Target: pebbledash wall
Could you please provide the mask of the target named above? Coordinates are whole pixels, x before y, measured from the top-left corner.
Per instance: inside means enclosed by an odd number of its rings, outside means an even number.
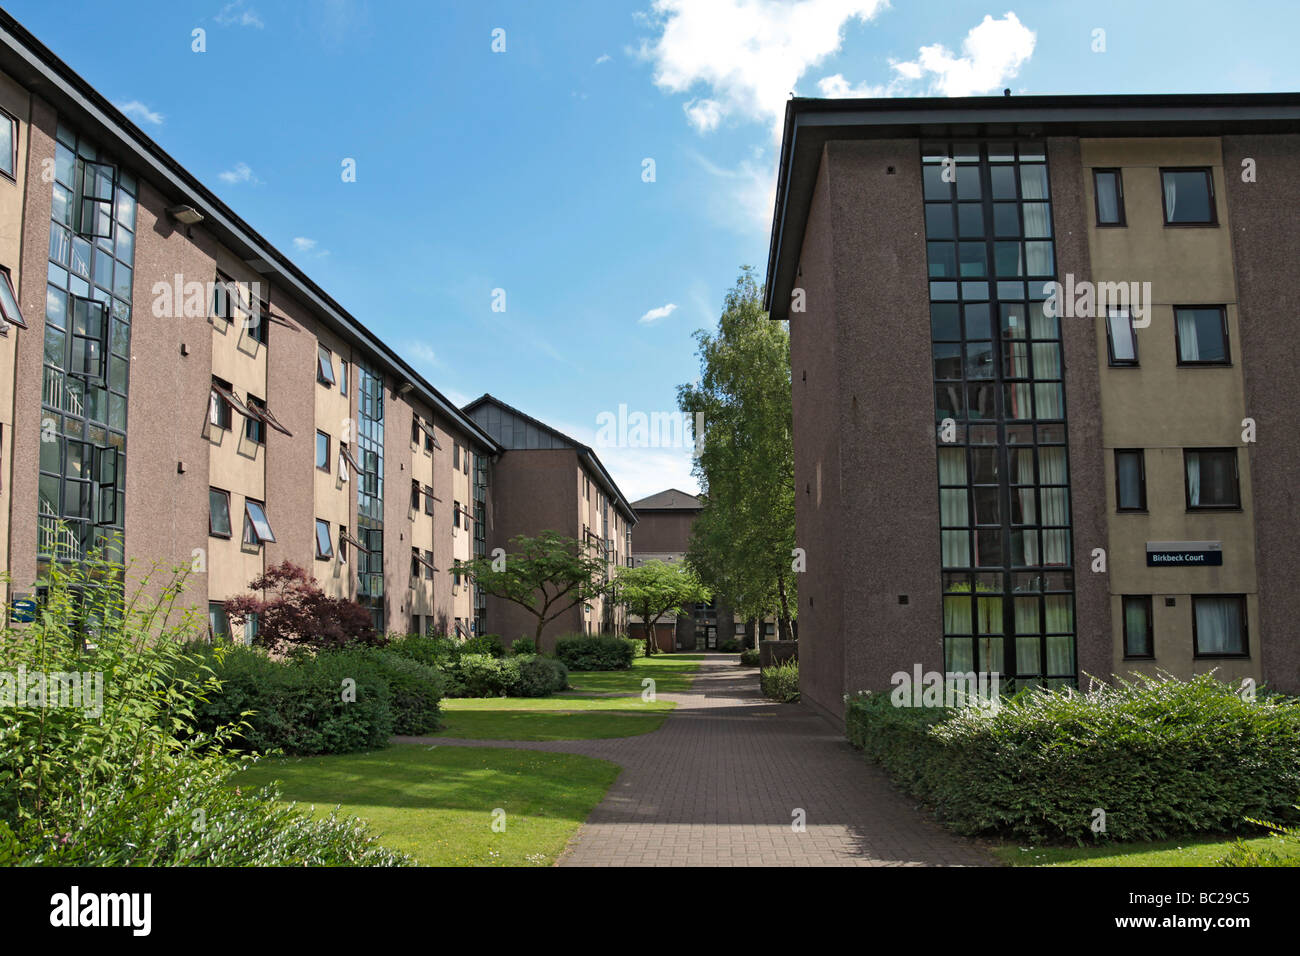
[[[960,100],[791,100],[787,111],[767,284],[771,316],[791,322],[798,540],[809,560],[799,591],[803,698],[838,722],[845,693],[890,687],[893,673],[913,670],[997,670],[1006,684],[1078,684],[1131,672],[1202,673],[1300,691],[1296,537],[1300,438],[1290,422],[1283,374],[1300,355],[1288,325],[1298,298],[1284,277],[1297,240],[1300,95],[967,98]],[[1055,316],[1044,285],[1137,282],[1142,301],[1084,316]]]
[[[121,549],[134,587],[155,566],[190,570],[186,600],[217,634],[231,630],[221,605],[265,569],[287,559],[306,568],[329,594],[356,598],[371,609],[377,628],[397,632],[477,633],[495,629],[485,601],[455,567],[486,550],[496,504],[492,476],[503,447],[388,348],[9,16],[0,11],[0,123],[13,137],[13,169],[0,169],[0,266],[9,273],[26,325],[0,328],[0,552],[10,576],[2,606],[34,594],[43,570],[54,560],[76,560],[90,548]],[[531,502],[570,494],[521,481],[510,492]],[[547,517],[539,505],[518,526],[535,534]]]

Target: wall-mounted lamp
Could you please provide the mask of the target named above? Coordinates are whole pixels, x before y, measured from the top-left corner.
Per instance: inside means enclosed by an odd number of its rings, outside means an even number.
[[[189,205],[182,204],[168,207],[166,211],[169,216],[178,223],[189,226],[201,222],[204,218],[203,214],[193,207]]]

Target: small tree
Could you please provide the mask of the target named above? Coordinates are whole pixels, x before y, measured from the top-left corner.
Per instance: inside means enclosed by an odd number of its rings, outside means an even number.
[[[537,619],[534,638],[537,647],[541,648],[542,632],[546,625],[577,605],[606,593],[612,584],[607,579],[605,562],[591,545],[552,531],[545,531],[536,537],[518,536],[510,541],[513,550],[502,558],[480,557],[462,565],[462,572],[487,593],[512,602],[525,609]]]
[[[636,567],[621,568],[617,577],[620,598],[631,613],[639,615],[645,624],[646,654],[651,655],[656,652],[654,636],[658,621],[666,614],[678,615],[686,607],[697,602],[710,600],[710,594],[691,570],[684,566],[655,560]]]
[[[381,642],[373,627],[370,611],[355,601],[345,598],[334,598],[323,593],[316,580],[302,568],[287,560],[271,568],[249,583],[250,590],[267,593],[265,598],[252,594],[229,599],[224,606],[229,618],[235,623],[243,625],[251,615],[256,615],[259,627],[254,644],[282,651],[297,647],[321,648],[341,646],[354,643],[373,644]]]

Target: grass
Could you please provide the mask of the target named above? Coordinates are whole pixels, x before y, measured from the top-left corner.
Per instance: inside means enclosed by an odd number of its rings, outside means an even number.
[[[570,673],[571,690],[548,698],[467,698],[443,700],[444,726],[436,735],[449,738],[539,741],[590,739],[634,736],[658,730],[676,704],[662,700],[646,701],[641,698],[643,679],[654,679],[656,694],[687,690],[700,660],[698,655],[658,655],[653,658],[636,658],[628,671]]]
[[[571,690],[580,694],[607,693],[642,694],[642,681],[647,678],[654,679],[656,694],[688,691],[702,655],[658,654],[653,657],[636,658],[628,671],[608,671],[572,672],[569,679]]]
[[[620,771],[614,763],[589,757],[518,750],[401,744],[377,752],[263,761],[237,776],[239,786],[259,786],[279,780],[286,800],[313,805],[322,817],[339,804],[344,814],[364,818],[387,847],[408,853],[422,864],[438,866],[540,866],[553,864],[574,831],[598,804]],[[505,810],[503,832],[493,832],[494,810]]]
[[[1197,867],[1214,866],[1217,860],[1225,856],[1235,841],[1236,837],[1194,837],[1181,840],[1171,840],[1090,847],[1058,847],[1022,848],[1012,843],[996,847],[993,851],[1007,866],[1126,867]],[[1273,837],[1266,836],[1244,840],[1247,844],[1260,849],[1267,848],[1282,856],[1300,856],[1300,850]]]

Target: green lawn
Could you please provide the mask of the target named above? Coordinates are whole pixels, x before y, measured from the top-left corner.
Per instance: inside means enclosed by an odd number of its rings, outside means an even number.
[[[589,757],[518,750],[399,744],[379,752],[263,761],[236,777],[240,786],[259,786],[278,780],[286,800],[314,806],[321,816],[340,804],[344,815],[355,815],[367,821],[385,846],[410,854],[422,864],[445,866],[539,866],[553,863],[573,833],[602,798],[620,771],[614,763]],[[493,833],[493,810],[504,809],[505,830]]]
[[[1182,867],[1215,866],[1215,861],[1226,855],[1236,838],[1205,837],[1096,847],[1066,847],[1024,848],[1011,844],[994,848],[994,852],[1007,866],[1128,867]],[[1290,849],[1280,840],[1267,836],[1244,841],[1255,848],[1267,848],[1281,855],[1300,855],[1293,845]]]
[[[569,681],[572,691],[580,693],[619,693],[640,695],[643,689],[642,682],[645,678],[652,678],[655,682],[656,693],[670,693],[688,691],[702,655],[659,654],[648,658],[636,658],[628,671],[603,671],[571,672]]]

